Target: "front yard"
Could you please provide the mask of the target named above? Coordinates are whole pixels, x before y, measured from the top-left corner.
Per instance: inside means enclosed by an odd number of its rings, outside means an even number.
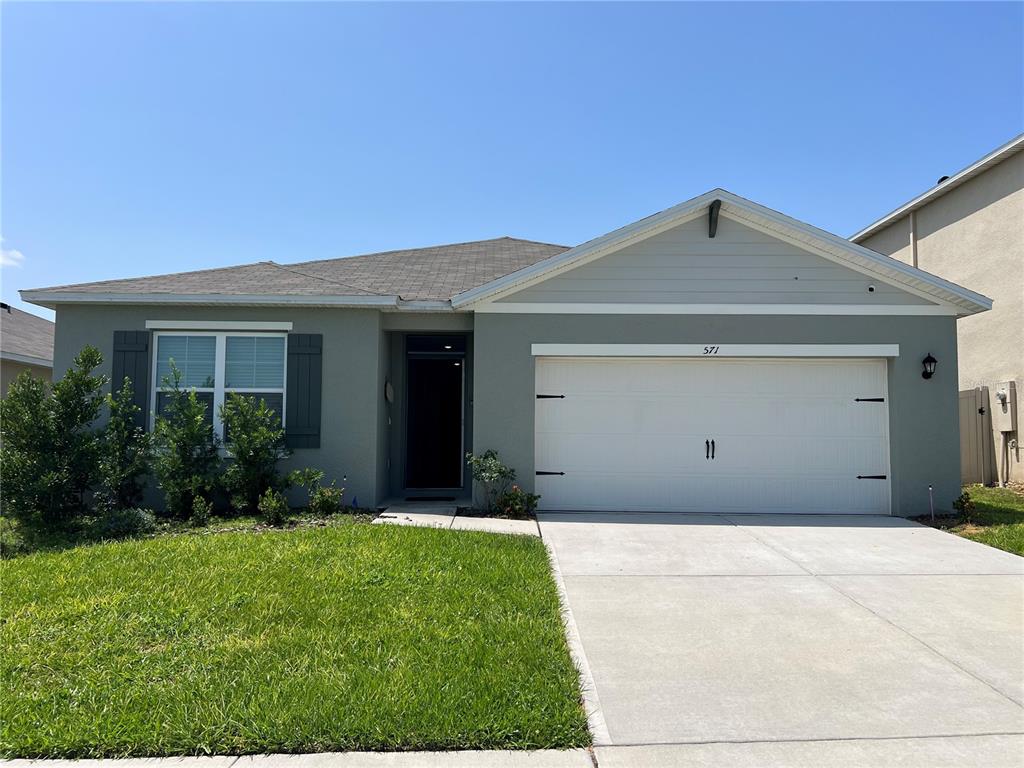
[[[964,487],[977,507],[967,521],[962,516],[942,518],[931,524],[955,534],[1010,552],[1024,556],[1024,493],[1010,488],[992,488],[978,485]],[[919,518],[920,523],[930,524],[928,519]]]
[[[0,754],[7,757],[108,756],[376,750],[572,747],[590,743],[575,671],[566,647],[558,599],[543,544],[537,538],[343,523],[326,527],[260,533],[245,532],[162,537],[40,553],[0,563],[4,599],[0,611]]]

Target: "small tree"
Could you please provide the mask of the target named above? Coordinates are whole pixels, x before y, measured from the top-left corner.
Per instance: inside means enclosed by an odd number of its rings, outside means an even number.
[[[102,388],[107,378],[93,373],[102,362],[102,356],[95,347],[87,346],[76,356],[73,367],[52,387],[24,372],[12,383],[0,408],[0,422],[3,432],[0,450],[5,511],[28,525],[52,526],[67,523],[85,509],[85,495],[96,481],[99,455],[97,434],[91,427],[103,404]]]
[[[490,449],[478,457],[471,453],[466,453],[466,459],[471,471],[473,479],[483,492],[484,509],[489,512],[493,511],[498,498],[504,495],[508,490],[516,476],[515,470],[505,465],[499,460],[497,451]]]
[[[171,374],[163,379],[164,387],[169,388],[167,405],[163,413],[156,416],[154,434],[154,470],[159,486],[164,492],[168,514],[186,520],[192,513],[197,495],[206,498],[214,486],[220,461],[218,441],[206,416],[207,405],[199,399],[194,389],[186,391],[181,388],[181,372],[172,364]]]
[[[133,389],[131,380],[126,377],[120,389],[107,396],[110,418],[100,440],[99,476],[101,484],[95,495],[100,509],[107,513],[136,507],[141,500],[144,483],[142,476],[147,472],[150,456],[150,440],[145,431],[135,423],[135,417],[141,410],[133,401]]]
[[[279,416],[260,398],[230,393],[219,414],[225,429],[227,447],[232,459],[224,474],[223,482],[231,497],[232,506],[241,513],[256,513],[261,498],[267,490],[281,491],[287,484],[278,471],[277,462],[290,455],[284,444],[284,433]]]

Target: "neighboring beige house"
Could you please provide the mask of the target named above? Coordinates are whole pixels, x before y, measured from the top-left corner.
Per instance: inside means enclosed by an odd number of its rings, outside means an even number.
[[[52,378],[54,338],[54,323],[38,316],[16,309],[5,303],[0,303],[0,392],[5,396],[9,385],[22,371],[28,371],[34,376],[43,378],[49,382]]]
[[[1024,392],[1024,150],[1024,133],[951,177],[944,177],[934,187],[852,236],[852,241],[993,298],[993,310],[957,319],[961,416],[960,420],[963,478],[965,482],[1024,482],[1024,469],[1018,429],[1018,412]]]

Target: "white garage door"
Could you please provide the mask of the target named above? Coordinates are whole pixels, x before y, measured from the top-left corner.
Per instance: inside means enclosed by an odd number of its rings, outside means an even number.
[[[543,510],[835,513],[889,513],[889,460],[885,361],[852,359],[824,360],[734,360],[540,357],[536,366],[536,483]]]

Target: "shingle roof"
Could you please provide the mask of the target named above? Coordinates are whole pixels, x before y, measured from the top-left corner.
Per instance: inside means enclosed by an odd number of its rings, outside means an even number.
[[[495,239],[289,264],[268,262],[190,272],[33,289],[45,293],[255,295],[334,296],[398,296],[405,300],[448,300],[454,295],[568,250],[567,246],[504,237]]]
[[[29,358],[40,361],[47,361],[52,365],[54,341],[54,323],[38,316],[22,311],[5,304],[0,304],[0,357]]]

